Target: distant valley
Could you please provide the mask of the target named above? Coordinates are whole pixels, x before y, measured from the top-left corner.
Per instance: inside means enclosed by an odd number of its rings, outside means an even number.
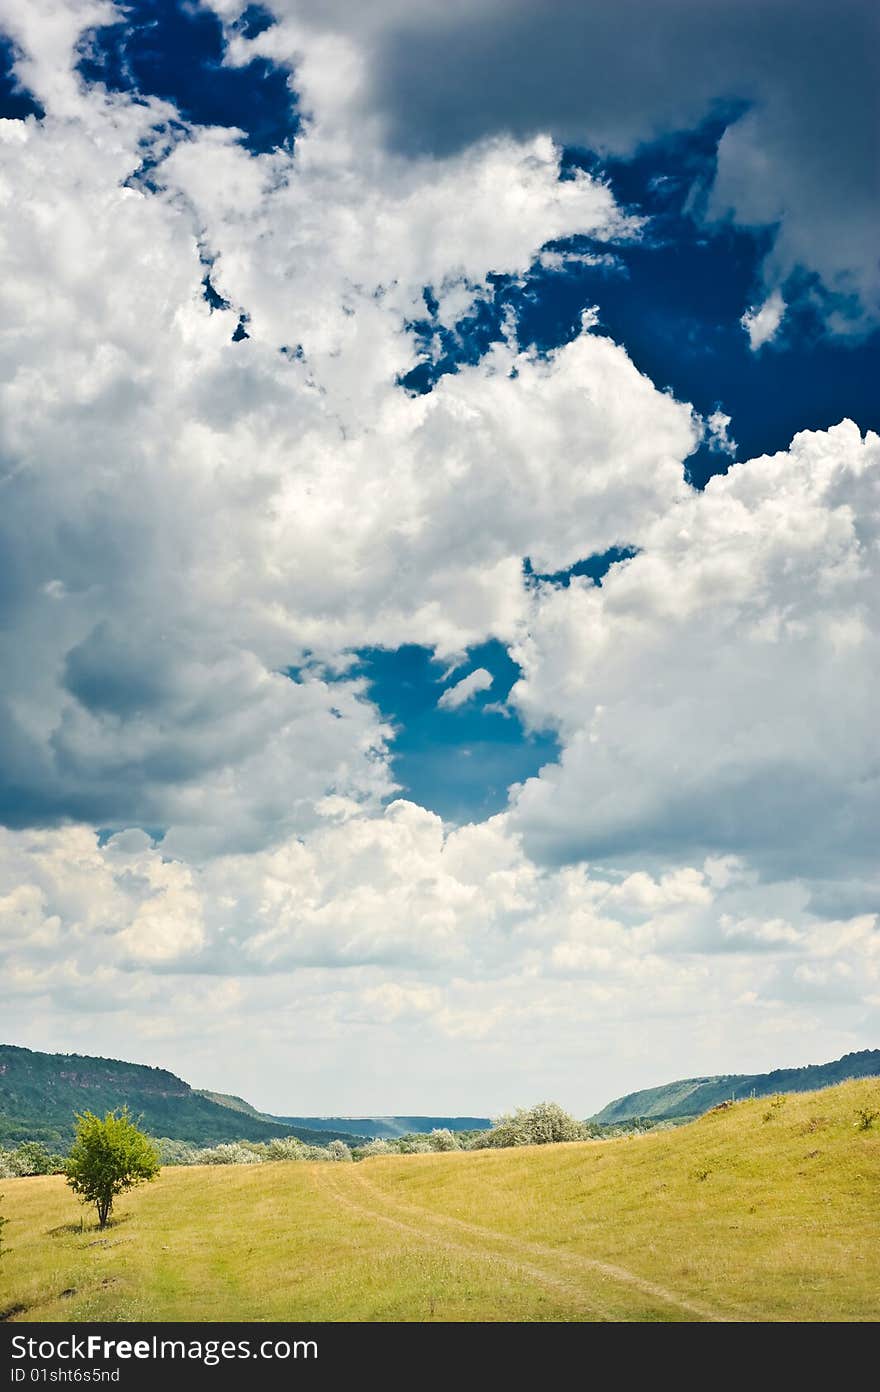
[[[444,1128],[456,1131],[489,1129],[490,1118],[431,1116],[325,1117],[279,1117],[263,1113],[238,1096],[192,1087],[171,1071],[102,1057],[45,1053],[11,1045],[0,1045],[0,1145],[14,1145],[26,1140],[40,1140],[51,1149],[65,1151],[73,1139],[74,1115],[87,1109],[100,1113],[125,1104],[148,1133],[203,1146],[238,1140],[263,1141],[292,1135],[308,1144],[324,1146],[336,1138],[352,1147],[372,1138],[396,1138],[406,1134]]]
[[[26,1140],[40,1140],[51,1149],[65,1151],[72,1140],[75,1114],[87,1109],[100,1113],[125,1104],[150,1134],[202,1146],[234,1141],[260,1142],[292,1135],[311,1145],[325,1146],[335,1138],[355,1147],[374,1137],[392,1141],[404,1135],[446,1129],[455,1132],[486,1131],[492,1124],[488,1117],[432,1115],[278,1115],[263,1113],[238,1096],[193,1087],[170,1071],[101,1057],[44,1053],[10,1045],[0,1045],[0,1145],[14,1145]],[[685,1121],[729,1100],[815,1090],[853,1079],[880,1076],[880,1050],[863,1050],[828,1063],[753,1075],[730,1074],[681,1080],[614,1099],[588,1121],[598,1134],[617,1127]]]

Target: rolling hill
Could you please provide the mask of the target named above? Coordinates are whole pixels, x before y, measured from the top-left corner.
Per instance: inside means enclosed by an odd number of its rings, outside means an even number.
[[[307,1142],[325,1144],[332,1136],[294,1127],[263,1117],[239,1099],[214,1100],[221,1095],[201,1093],[167,1070],[98,1057],[42,1053],[10,1045],[0,1045],[0,1144],[13,1145],[23,1140],[40,1140],[53,1149],[66,1150],[72,1140],[75,1113],[88,1109],[99,1113],[126,1104],[148,1133],[204,1145],[237,1140],[261,1141],[294,1134]]]
[[[675,1120],[697,1116],[728,1100],[768,1096],[775,1093],[811,1091],[852,1079],[880,1076],[880,1050],[865,1050],[844,1056],[833,1062],[754,1075],[722,1075],[681,1080],[658,1087],[640,1091],[615,1099],[589,1120],[605,1124],[619,1123],[636,1119]]]
[[[880,1082],[866,1078],[814,1093],[791,1094],[780,1104],[748,1099],[678,1128],[607,1140],[467,1152],[381,1157],[353,1164],[307,1162],[167,1168],[157,1180],[121,1199],[105,1241],[59,1175],[3,1180],[4,1246],[0,1318],[14,1322],[171,1321],[663,1321],[876,1321],[880,1315],[880,1243],[876,1241],[880,1184]]]

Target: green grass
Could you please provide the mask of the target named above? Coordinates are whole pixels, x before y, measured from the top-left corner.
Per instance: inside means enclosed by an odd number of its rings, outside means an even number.
[[[2,1181],[6,1252],[0,1259],[0,1313],[26,1320],[597,1320],[877,1320],[880,1312],[880,1118],[867,1130],[856,1129],[858,1107],[880,1108],[880,1082],[862,1079],[817,1093],[793,1094],[777,1109],[766,1099],[743,1102],[676,1130],[585,1144],[373,1159],[358,1165],[287,1163],[260,1166],[166,1169],[158,1181],[120,1200],[115,1222],[101,1235],[57,1176]]]

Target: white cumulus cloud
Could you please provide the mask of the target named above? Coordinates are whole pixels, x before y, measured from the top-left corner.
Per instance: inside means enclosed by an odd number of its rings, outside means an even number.
[[[875,828],[880,814],[873,698],[880,661],[880,439],[846,421],[831,431],[799,434],[788,451],[735,465],[654,524],[638,555],[613,566],[600,587],[574,579],[568,589],[539,585],[528,633],[513,650],[524,671],[508,698],[532,725],[556,728],[564,745],[561,760],[524,785],[515,796],[514,819],[535,854],[552,859],[665,855],[673,845],[691,855],[746,854],[769,875],[797,875],[813,881],[873,873]]]
[[[438,707],[444,709],[456,709],[463,705],[479,692],[489,690],[493,683],[492,675],[485,668],[478,668],[444,691],[437,702]]]
[[[780,290],[776,288],[759,307],[748,311],[742,316],[741,323],[747,334],[752,351],[756,351],[775,337],[784,317],[786,305]]]

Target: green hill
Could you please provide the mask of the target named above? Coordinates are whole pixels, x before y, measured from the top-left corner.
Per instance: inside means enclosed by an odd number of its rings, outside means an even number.
[[[489,1118],[471,1117],[425,1116],[363,1116],[357,1117],[325,1116],[274,1116],[270,1119],[294,1128],[309,1127],[325,1132],[330,1128],[340,1127],[373,1138],[392,1139],[413,1133],[424,1134],[436,1129],[448,1129],[454,1132],[488,1130],[492,1124]]]
[[[271,1121],[281,1121],[261,1113],[249,1103],[237,1096],[204,1089],[194,1089],[196,1094],[212,1102],[256,1119]]]
[[[612,1101],[589,1120],[610,1125],[636,1119],[676,1120],[698,1116],[725,1101],[767,1096],[780,1092],[802,1092],[815,1090],[853,1079],[880,1076],[880,1050],[863,1050],[826,1064],[779,1070],[757,1075],[724,1075],[680,1080],[663,1086],[636,1092]]]
[[[42,1141],[52,1149],[66,1150],[72,1140],[75,1113],[88,1109],[99,1113],[126,1104],[149,1133],[203,1145],[238,1140],[257,1141],[291,1135],[291,1128],[244,1111],[235,1111],[193,1090],[186,1082],[167,1070],[98,1057],[43,1053],[9,1045],[0,1045],[0,1144],[9,1145],[28,1139]]]

